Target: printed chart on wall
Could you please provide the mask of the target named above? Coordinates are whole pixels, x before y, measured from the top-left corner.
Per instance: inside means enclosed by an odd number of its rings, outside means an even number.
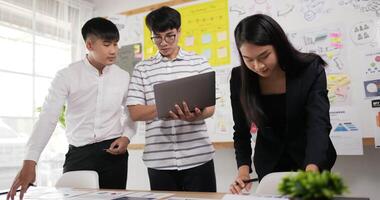
[[[375,137],[375,143],[376,147],[380,147],[380,66],[380,49],[379,45],[380,39],[380,0],[356,1],[341,0],[340,5],[346,9],[353,9],[356,12],[367,17],[357,21],[349,28],[350,36],[353,46],[355,61],[352,61],[358,70],[356,75],[360,77],[355,84],[359,86],[357,92],[360,96],[360,102],[355,106],[360,108],[358,115],[362,117],[363,132],[370,133]]]
[[[202,55],[208,59],[211,66],[220,66],[230,64],[230,53],[229,24],[227,0],[214,0],[209,2],[186,6],[177,9],[181,14],[182,19],[181,32],[181,37],[179,43],[180,46],[186,50]],[[146,26],[144,26],[144,58],[148,58],[155,55],[157,51],[150,38],[151,34]]]
[[[216,98],[217,96],[214,115],[210,119],[206,120],[207,126],[209,131],[214,134],[210,135],[213,141],[232,141],[233,125],[233,120],[231,104],[230,95],[230,90],[229,86],[230,74],[231,68],[227,67],[219,67],[215,69],[216,73]]]
[[[331,134],[335,146],[339,154],[362,154],[362,137],[358,130],[355,126],[356,122],[354,115],[350,115],[353,111],[351,110],[352,104],[351,97],[352,93],[351,88],[351,78],[349,74],[349,68],[346,63],[347,57],[346,39],[344,31],[335,24],[322,26],[324,27],[304,32],[289,33],[288,36],[295,46],[298,49],[303,52],[311,52],[320,55],[327,63],[326,71],[327,75],[327,87],[329,91],[328,96],[331,105],[330,116],[333,128]]]
[[[366,53],[362,56],[364,57],[363,61],[363,78],[362,87],[364,91],[364,95],[365,105],[371,111],[367,114],[370,120],[368,124],[370,126],[371,130],[375,135],[375,141],[376,147],[380,148],[380,49],[376,49],[378,50],[373,50]]]

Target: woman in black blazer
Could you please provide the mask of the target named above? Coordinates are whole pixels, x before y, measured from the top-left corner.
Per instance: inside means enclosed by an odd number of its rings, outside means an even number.
[[[238,170],[238,176],[230,187],[231,193],[239,193],[244,188],[249,189],[251,184],[244,184],[243,180],[250,179],[251,167],[251,142],[252,134],[257,135],[254,154],[254,165],[260,181],[267,174],[280,171],[292,171],[300,169],[310,171],[330,170],[336,161],[336,151],[329,137],[331,126],[329,116],[329,101],[327,96],[326,75],[324,69],[325,63],[319,55],[298,52],[290,43],[281,27],[269,16],[258,14],[243,19],[237,26],[235,30],[235,38],[241,60],[241,66],[233,69],[230,82],[231,100],[234,122],[234,144]]]

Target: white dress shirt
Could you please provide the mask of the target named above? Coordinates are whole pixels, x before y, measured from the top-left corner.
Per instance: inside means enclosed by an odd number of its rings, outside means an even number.
[[[67,102],[66,123],[66,134],[68,143],[77,147],[123,136],[127,136],[130,140],[136,131],[136,125],[130,118],[125,105],[128,89],[130,77],[128,73],[116,65],[110,65],[105,67],[101,76],[97,69],[89,63],[88,58],[82,60],[74,63],[63,69],[58,72],[53,80],[40,114],[27,145],[26,150],[25,160],[33,160],[37,162],[43,150],[50,138],[56,126],[63,105]],[[125,111],[127,117],[122,117]]]

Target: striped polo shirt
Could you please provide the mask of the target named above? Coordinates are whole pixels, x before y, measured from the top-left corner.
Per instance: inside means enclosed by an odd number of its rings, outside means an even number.
[[[178,120],[172,120],[164,121],[157,118],[146,122],[145,145],[143,156],[143,161],[148,168],[163,170],[182,170],[192,168],[203,164],[214,158],[215,151],[208,135],[206,125],[204,120],[189,122]],[[153,86],[159,83],[212,71],[212,69],[206,59],[198,55],[180,49],[176,59],[170,60],[159,53],[155,56],[142,61],[135,66],[129,87],[127,101],[127,105],[155,105],[155,100]]]

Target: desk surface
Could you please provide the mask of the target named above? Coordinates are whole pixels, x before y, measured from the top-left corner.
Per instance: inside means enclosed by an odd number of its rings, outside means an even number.
[[[108,200],[116,199],[119,197],[124,196],[140,198],[142,200],[150,198],[155,198],[166,199],[170,198],[173,200],[190,200],[213,199],[222,199],[227,193],[218,193],[196,192],[153,191],[141,191],[119,190],[108,190],[100,189],[102,190],[92,189],[75,189],[65,188],[43,187],[32,187],[26,194],[24,200],[44,200],[48,199],[65,200],[84,200],[89,199],[94,200]],[[246,195],[243,196],[239,195],[229,195],[228,198],[230,200],[253,200],[258,199],[258,197]],[[369,198],[347,197],[337,197],[333,200],[369,200]],[[0,195],[0,200],[5,200],[6,195]],[[15,199],[20,199],[17,195]]]
[[[174,192],[167,192],[174,194],[174,197],[185,198],[195,198],[212,199],[222,199],[225,194],[226,193],[220,193],[202,192],[178,192],[172,191]],[[156,192],[161,193],[161,191],[153,191]]]

